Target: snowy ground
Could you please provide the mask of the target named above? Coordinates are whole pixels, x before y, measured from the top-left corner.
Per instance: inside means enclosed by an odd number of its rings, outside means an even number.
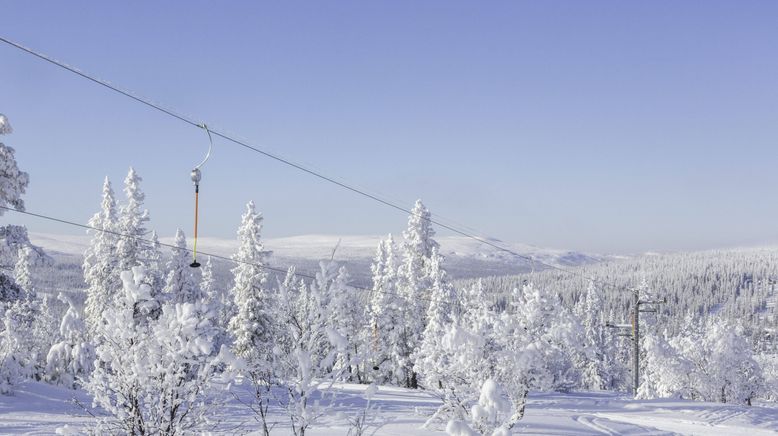
[[[532,393],[525,418],[518,426],[517,433],[544,435],[650,435],[682,434],[687,435],[744,435],[753,436],[778,434],[778,407],[746,407],[709,403],[667,400],[633,401],[626,397],[610,393],[536,394]],[[67,424],[76,428],[86,428],[93,419],[73,402],[74,398],[87,405],[91,402],[85,393],[50,386],[42,383],[28,382],[21,386],[14,396],[0,396],[0,434],[52,435],[57,428]],[[383,423],[374,434],[405,436],[432,434],[442,434],[440,426],[436,429],[422,429],[421,426],[439,403],[427,393],[391,387],[380,389],[373,402],[382,410],[373,415]],[[348,430],[345,417],[355,415],[365,404],[362,394],[366,387],[362,385],[342,385],[340,389],[334,413],[311,430],[311,435],[345,435]],[[245,407],[236,399],[222,408],[221,419],[217,434],[257,434],[258,427]],[[277,427],[273,434],[289,434],[283,428]],[[277,415],[280,422],[284,417]]]

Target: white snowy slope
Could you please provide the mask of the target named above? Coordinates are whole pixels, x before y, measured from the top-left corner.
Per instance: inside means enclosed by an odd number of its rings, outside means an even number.
[[[755,406],[751,407],[677,400],[634,400],[614,393],[531,393],[525,416],[515,428],[515,434],[544,435],[704,435],[759,436],[778,434],[778,409],[774,407]],[[67,424],[74,434],[83,434],[94,421],[86,411],[73,402],[74,398],[88,409],[91,401],[85,392],[65,389],[38,382],[25,382],[13,396],[0,396],[0,434],[50,435]],[[443,433],[444,423],[436,423],[426,430],[421,427],[441,402],[426,392],[393,387],[381,387],[372,402],[380,410],[374,411],[368,433],[380,436],[411,436]],[[335,385],[338,392],[335,406],[310,429],[310,435],[346,435],[349,429],[346,421],[364,410],[365,402],[363,395],[366,385]],[[219,422],[214,434],[261,434],[259,425],[253,418],[245,405],[234,399],[215,411],[214,419]],[[271,421],[278,422],[272,434],[285,435],[292,433],[285,427],[286,418],[279,411],[271,412]],[[241,397],[241,387],[233,387]],[[100,416],[100,410],[89,410]]]

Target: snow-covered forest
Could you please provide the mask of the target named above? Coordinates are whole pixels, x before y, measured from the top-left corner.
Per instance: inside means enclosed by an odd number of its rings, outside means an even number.
[[[75,403],[89,419],[88,425],[59,427],[59,433],[172,435],[206,433],[305,434],[340,418],[344,434],[370,434],[384,425],[381,408],[371,401],[382,392],[423,392],[431,402],[418,427],[430,432],[443,430],[452,435],[507,435],[519,430],[535,395],[583,392],[631,393],[632,338],[607,323],[629,324],[633,304],[631,288],[638,288],[645,298],[664,302],[641,316],[641,378],[636,398],[716,402],[748,407],[778,401],[778,352],[775,284],[778,279],[778,251],[768,249],[643,256],[578,267],[569,273],[547,268],[523,275],[451,280],[426,206],[417,200],[404,230],[387,236],[376,246],[370,287],[354,285],[347,264],[336,261],[337,249],[313,273],[274,263],[273,254],[262,244],[263,216],[251,200],[236,220],[238,248],[229,262],[200,257],[201,268],[191,268],[192,255],[183,230],[176,232],[173,245],[160,243],[145,205],[141,176],[131,167],[118,193],[106,177],[89,226],[91,241],[82,259],[84,290],[36,289],[34,271],[53,271],[53,259],[29,241],[26,227],[10,224],[0,226],[0,317],[0,394],[13,399],[20,387],[47,384],[72,391]],[[23,211],[28,175],[17,167],[13,148],[0,143],[0,215],[13,222],[11,210]],[[365,385],[358,407],[344,408],[343,386]],[[228,412],[238,408],[245,421],[235,424]],[[2,117],[2,134],[11,133],[10,124]],[[229,271],[218,272],[214,264],[229,265]]]

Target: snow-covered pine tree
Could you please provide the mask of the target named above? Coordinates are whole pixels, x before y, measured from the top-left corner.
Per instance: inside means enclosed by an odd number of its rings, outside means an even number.
[[[403,343],[401,363],[405,370],[405,386],[414,388],[418,386],[417,376],[413,369],[412,353],[420,346],[424,329],[426,325],[426,303],[429,299],[430,279],[426,274],[428,265],[433,249],[438,248],[438,244],[433,238],[435,234],[431,221],[431,214],[421,201],[417,200],[408,219],[408,227],[403,233],[404,238],[402,254],[403,258],[398,275],[399,290],[405,301]]]
[[[256,211],[253,201],[247,204],[238,232],[238,252],[232,257],[238,264],[232,271],[234,278],[234,285],[231,291],[234,301],[236,312],[230,321],[228,327],[233,339],[233,349],[235,354],[247,360],[249,364],[259,370],[266,365],[272,351],[274,338],[273,311],[273,296],[267,283],[268,272],[264,267],[271,253],[265,250],[261,238],[263,216]]]
[[[405,370],[401,363],[403,334],[404,328],[402,324],[404,320],[403,314],[404,300],[398,292],[397,283],[397,265],[396,246],[391,233],[386,239],[379,242],[371,268],[372,274],[372,295],[369,307],[368,322],[368,327],[363,333],[369,354],[366,360],[372,369],[372,379],[380,384],[390,382],[399,384],[405,382]]]
[[[59,329],[61,340],[50,348],[46,358],[45,379],[51,383],[62,385],[71,388],[75,388],[77,382],[91,374],[95,357],[93,345],[88,342],[86,327],[82,312],[71,299],[61,292],[58,297],[63,303],[67,304],[68,308],[61,321]]]
[[[177,229],[175,240],[175,246],[178,248],[171,248],[171,255],[167,267],[167,276],[163,292],[167,297],[168,301],[179,303],[194,303],[203,299],[200,289],[197,285],[192,274],[192,269],[189,265],[190,262],[189,253],[186,249],[186,241],[184,233],[181,229]]]
[[[112,292],[120,287],[118,260],[116,251],[118,238],[114,232],[118,231],[118,221],[115,197],[110,181],[107,176],[104,181],[102,193],[101,210],[92,217],[88,224],[99,230],[91,232],[93,236],[89,246],[84,255],[83,269],[84,279],[87,285],[84,317],[91,336],[94,336],[98,325],[101,321],[103,312],[113,298]]]

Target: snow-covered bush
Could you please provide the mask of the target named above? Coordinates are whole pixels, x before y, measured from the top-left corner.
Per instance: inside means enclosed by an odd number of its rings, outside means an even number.
[[[320,271],[310,286],[298,280],[296,289],[288,287],[296,281],[291,277],[287,277],[280,292],[282,310],[279,314],[279,336],[284,338],[273,350],[273,364],[277,372],[276,381],[286,394],[279,398],[280,405],[285,409],[295,435],[301,436],[325,414],[334,401],[333,397],[327,398],[329,383],[342,378],[343,374],[348,370],[349,362],[336,368],[335,365],[337,356],[345,356],[349,346],[347,337],[333,326],[328,326],[325,303],[327,296],[332,294],[334,286],[342,286],[338,282],[337,266],[335,262],[321,262]],[[313,401],[314,394],[320,394],[321,400]]]
[[[375,384],[370,384],[364,391],[365,406],[359,410],[356,415],[347,417],[349,425],[349,430],[346,436],[363,436],[369,434],[375,434],[375,430],[381,427],[386,421],[381,419],[378,415],[379,410],[373,402],[373,398],[380,388]]]
[[[36,371],[34,358],[28,334],[31,328],[32,320],[25,301],[18,301],[3,308],[2,327],[0,334],[0,394],[11,394],[15,385],[25,379],[34,375]]]
[[[497,313],[484,294],[484,288],[477,283],[464,296],[463,313],[445,325],[444,333],[436,347],[430,351],[427,364],[420,367],[422,379],[426,387],[441,396],[443,404],[424,425],[428,426],[437,421],[450,421],[447,430],[452,434],[490,434],[511,427],[523,417],[525,403],[530,387],[550,379],[548,371],[544,369],[541,350],[543,345],[528,335],[520,318],[514,313]],[[480,404],[488,398],[495,398],[495,392],[501,392],[499,413],[481,413],[492,409],[486,403]]]
[[[763,400],[775,402],[778,401],[778,354],[767,354],[766,353],[755,357],[756,361],[762,369],[764,378],[763,385],[761,389],[760,396]]]
[[[687,325],[683,335],[677,336],[668,341],[657,336],[648,336],[644,344],[646,355],[645,369],[638,393],[641,398],[674,397],[728,403],[749,404],[760,393],[763,382],[762,370],[754,358],[751,346],[740,325],[717,318],[709,318],[704,321],[687,316]]]
[[[446,428],[448,434],[454,436],[475,436],[479,435],[496,436],[507,436],[511,434],[511,430],[518,420],[514,407],[502,387],[492,379],[487,379],[483,384],[480,391],[478,402],[471,407],[470,413],[465,420],[450,420]]]
[[[60,293],[59,298],[62,302],[67,304],[68,308],[62,319],[59,329],[62,340],[52,346],[48,353],[46,360],[45,379],[51,383],[63,385],[67,387],[74,388],[80,379],[88,377],[93,368],[94,358],[94,348],[87,338],[87,331],[81,310],[75,305],[71,299]]]
[[[213,315],[200,303],[170,303],[162,305],[158,318],[148,318],[149,309],[154,307],[151,287],[145,282],[146,276],[142,267],[135,267],[132,272],[123,272],[121,276],[123,287],[116,299],[116,305],[107,310],[99,332],[102,339],[96,350],[95,371],[85,387],[94,398],[93,402],[111,415],[110,419],[100,419],[100,430],[114,433],[175,435],[207,430],[209,408],[217,392],[212,384],[218,360],[214,357],[213,338],[216,333],[210,320]]]

